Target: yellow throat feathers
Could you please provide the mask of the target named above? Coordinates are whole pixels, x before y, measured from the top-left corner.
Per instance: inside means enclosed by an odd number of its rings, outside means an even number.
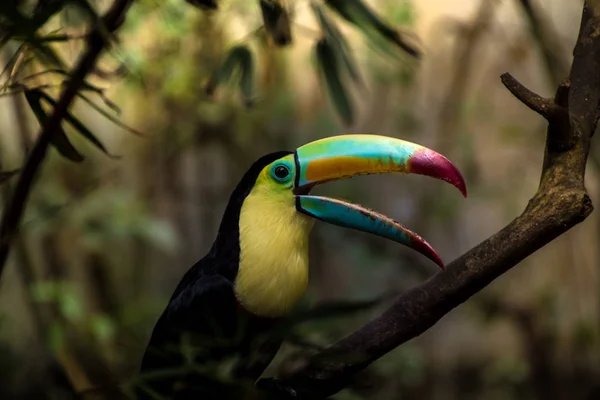
[[[236,296],[244,308],[257,315],[267,317],[279,317],[289,313],[305,293],[308,282],[308,238],[314,220],[296,211],[295,198],[290,188],[283,187],[270,179],[265,168],[260,174],[252,190],[245,200],[240,211],[239,230],[240,252],[239,270],[235,282]]]

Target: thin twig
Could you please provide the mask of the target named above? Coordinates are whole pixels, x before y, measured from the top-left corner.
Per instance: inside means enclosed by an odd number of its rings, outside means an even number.
[[[544,117],[545,119],[549,119],[553,111],[557,106],[553,100],[543,97],[531,91],[509,73],[505,73],[501,75],[501,80],[504,85],[515,97],[532,110]]]
[[[7,84],[9,84],[14,81],[14,79],[19,71],[19,69],[22,63],[25,56],[25,50],[21,51],[17,58],[9,75],[8,79]]]
[[[24,93],[27,91],[32,90],[39,90],[51,88],[57,88],[63,85],[61,84],[45,84],[32,87],[26,87],[22,85],[18,84],[16,85],[11,85],[10,88],[18,88],[17,90],[13,90],[9,92],[0,94],[0,98],[5,97],[9,97]]]
[[[14,65],[13,61],[17,59],[23,50],[25,44],[21,44],[17,49],[13,55],[7,61],[5,66],[0,73],[0,78],[11,69],[11,65]]]
[[[52,69],[49,69],[31,74],[26,76],[19,79],[20,82],[22,82],[39,77],[43,75],[52,74],[59,74],[64,76],[68,76],[68,75],[64,70],[56,68]]]

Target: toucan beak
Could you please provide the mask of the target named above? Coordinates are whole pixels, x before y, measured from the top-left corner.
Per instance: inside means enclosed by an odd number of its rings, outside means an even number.
[[[295,153],[296,171],[294,191],[296,195],[296,207],[300,212],[329,223],[370,233],[387,238],[412,248],[432,260],[443,269],[444,265],[439,255],[425,240],[399,223],[386,216],[361,206],[337,199],[308,195],[311,188],[324,182],[348,178],[359,175],[383,173],[411,173],[425,175],[446,181],[458,188],[466,198],[466,185],[460,172],[447,158],[434,151],[414,143],[384,136],[365,134],[351,134],[331,137],[309,143],[298,148]]]

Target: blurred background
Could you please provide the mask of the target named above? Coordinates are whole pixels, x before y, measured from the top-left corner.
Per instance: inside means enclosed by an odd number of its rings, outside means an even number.
[[[85,160],[75,165],[52,148],[37,180],[0,287],[0,398],[65,398],[63,371],[78,391],[128,382],[134,377],[152,328],[182,276],[211,246],[230,193],[252,161],[268,152],[293,148],[313,140],[342,133],[377,133],[421,143],[449,157],[464,173],[470,196],[465,200],[452,186],[419,176],[372,176],[328,184],[315,192],[347,199],[390,215],[427,239],[447,263],[501,228],[521,213],[536,190],[544,154],[545,121],[513,98],[500,82],[500,73],[509,72],[540,95],[551,97],[559,81],[568,75],[584,1],[535,0],[373,0],[367,2],[397,28],[419,38],[424,55],[420,62],[396,49],[376,47],[351,25],[340,23],[361,73],[359,83],[347,85],[354,107],[352,123],[343,123],[315,66],[314,45],[321,35],[308,1],[290,1],[293,44],[279,49],[256,33],[263,20],[256,1],[223,0],[217,12],[205,13],[182,0],[140,0],[134,4],[120,33],[120,46],[104,56],[91,80],[122,111],[116,118],[142,135],[116,125],[79,100],[73,110],[115,157],[107,156],[76,134],[66,132]],[[353,386],[335,395],[335,399],[591,399],[600,393],[600,272],[598,254],[600,216],[596,212],[583,223],[533,255],[450,314],[425,333],[388,354],[359,376]],[[413,287],[437,272],[436,266],[411,250],[373,236],[317,223],[311,237],[310,289],[304,303],[311,307],[332,300],[364,300]],[[40,128],[23,95],[0,97],[0,160],[2,169],[20,168]],[[236,86],[220,86],[212,97],[205,93],[206,82],[232,45],[247,44],[256,57],[256,93],[251,100],[241,99]],[[303,324],[296,331],[314,346],[325,346],[353,331],[387,307],[385,301],[371,309]],[[599,203],[600,148],[593,145],[585,181],[593,201]],[[295,354],[313,351],[297,344],[287,344],[270,367],[269,374],[294,367]],[[87,25],[76,12],[66,12],[55,23],[64,34],[81,35]],[[78,40],[56,44],[56,51],[71,63],[83,46]],[[17,47],[6,46],[0,55],[7,64]],[[15,184],[1,185],[3,203]],[[42,75],[38,84],[51,84],[56,77]],[[98,1],[99,10],[110,3]]]

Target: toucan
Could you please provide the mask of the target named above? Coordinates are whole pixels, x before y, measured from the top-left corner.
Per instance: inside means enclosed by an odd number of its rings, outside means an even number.
[[[365,174],[390,173],[411,173],[425,175],[446,181],[458,188],[466,198],[466,186],[460,171],[444,156],[423,146],[395,138],[369,134],[349,134],[324,138],[304,145],[293,151],[281,151],[268,154],[258,159],[243,176],[231,195],[214,242],[206,255],[185,273],[154,328],[142,361],[137,396],[146,399],[239,399],[244,398],[238,385],[225,386],[222,382],[242,382],[255,383],[278,351],[282,341],[280,335],[265,335],[293,310],[306,291],[309,277],[309,234],[316,220],[377,235],[410,247],[431,260],[443,269],[444,265],[439,255],[424,239],[391,218],[359,205],[328,197],[310,195],[310,191],[318,184]]]

